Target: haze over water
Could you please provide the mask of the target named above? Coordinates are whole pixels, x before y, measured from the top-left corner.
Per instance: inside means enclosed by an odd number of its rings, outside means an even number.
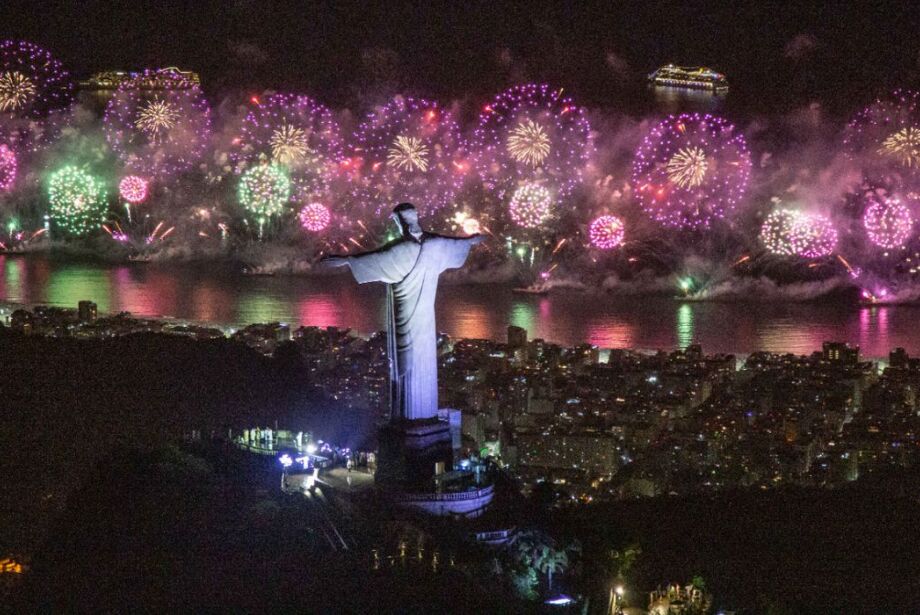
[[[437,307],[438,329],[456,338],[504,339],[509,324],[527,328],[529,335],[568,345],[586,342],[609,348],[672,349],[697,341],[708,352],[748,353],[759,350],[802,354],[819,349],[825,339],[858,343],[866,357],[884,357],[892,347],[903,346],[910,352],[920,349],[919,308],[909,306],[863,307],[846,298],[832,297],[809,303],[718,303],[684,302],[661,296],[628,297],[563,290],[544,296],[514,294],[508,285],[440,285]],[[257,322],[281,321],[296,325],[349,327],[364,334],[384,328],[384,291],[381,285],[358,286],[349,275],[319,276],[245,276],[232,264],[110,264],[56,259],[35,254],[23,256],[0,256],[0,299],[10,302],[75,307],[79,300],[92,299],[103,313],[126,311],[139,316],[168,316],[197,322],[239,326]]]

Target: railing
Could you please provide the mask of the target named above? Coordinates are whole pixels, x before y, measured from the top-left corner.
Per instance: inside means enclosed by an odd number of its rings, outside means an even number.
[[[507,529],[484,532],[479,532],[475,534],[476,540],[483,542],[487,542],[499,540],[507,540],[511,535],[514,530],[512,527],[511,529]]]
[[[493,488],[492,485],[483,488],[464,492],[442,493],[400,493],[400,499],[414,501],[454,501],[475,500],[492,494]]]

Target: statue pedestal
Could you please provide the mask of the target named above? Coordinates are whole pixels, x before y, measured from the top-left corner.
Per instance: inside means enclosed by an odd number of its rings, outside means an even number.
[[[442,462],[444,471],[450,471],[453,467],[452,441],[449,423],[433,418],[421,420],[409,420],[391,423],[380,429],[378,461],[375,479],[378,484],[411,488],[431,489],[437,463]]]

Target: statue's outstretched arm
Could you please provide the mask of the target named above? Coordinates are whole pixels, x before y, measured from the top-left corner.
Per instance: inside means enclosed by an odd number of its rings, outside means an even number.
[[[320,258],[319,265],[324,268],[336,268],[348,265],[348,256],[336,255],[327,255]]]
[[[319,262],[320,266],[328,268],[335,268],[348,265],[353,262],[364,259],[367,257],[379,254],[385,252],[395,243],[391,242],[373,250],[352,254],[341,255],[333,254],[327,255],[322,257]]]

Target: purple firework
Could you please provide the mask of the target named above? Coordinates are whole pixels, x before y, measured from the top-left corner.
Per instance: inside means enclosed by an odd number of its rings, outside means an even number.
[[[67,109],[74,99],[74,84],[69,74],[49,52],[29,42],[8,40],[0,43],[0,132],[10,146],[20,153],[34,151],[51,142],[59,135],[65,119],[63,111]]]
[[[751,169],[751,160],[744,137],[729,123],[721,118],[706,114],[683,114],[667,118],[650,130],[635,154],[632,172],[632,187],[641,205],[648,215],[663,225],[676,228],[709,228],[715,219],[721,219],[733,211],[746,192]]]
[[[592,245],[603,250],[608,250],[616,247],[622,244],[625,234],[624,224],[620,218],[612,215],[603,215],[594,219],[589,227],[589,239]]]
[[[343,141],[339,126],[329,109],[307,96],[282,93],[277,93],[255,103],[242,123],[238,146],[233,155],[239,173],[243,173],[248,166],[267,160],[282,166],[287,170],[295,189],[295,200],[307,201],[325,196],[331,180],[343,158]]]
[[[74,97],[74,85],[68,72],[64,70],[60,62],[44,49],[26,41],[7,40],[0,43],[0,112],[17,117],[44,117],[50,111],[69,106]]]
[[[822,214],[813,213],[805,216],[801,232],[801,243],[797,253],[800,257],[809,258],[819,258],[829,256],[836,248],[838,240],[838,233],[830,219]]]
[[[477,169],[486,185],[491,188],[505,189],[526,182],[548,183],[560,197],[567,195],[582,179],[583,171],[593,150],[590,125],[583,108],[575,104],[573,100],[563,95],[561,88],[555,89],[547,85],[527,84],[511,88],[499,94],[488,104],[483,107],[472,141]]]
[[[18,166],[16,154],[11,148],[4,144],[0,144],[0,191],[7,191],[11,189],[15,180],[17,174]]]
[[[347,165],[353,185],[352,200],[359,210],[379,212],[403,201],[413,202],[423,213],[430,213],[449,204],[464,181],[468,165],[464,159],[464,151],[459,128],[452,112],[439,106],[435,101],[397,96],[383,106],[375,108],[358,128],[354,136],[353,155]]]
[[[863,224],[870,241],[877,246],[888,249],[900,248],[905,244],[912,234],[914,221],[910,209],[898,199],[894,198],[878,199],[870,196],[863,217]]]
[[[187,170],[201,159],[207,147],[211,126],[210,110],[198,86],[179,75],[148,70],[122,83],[106,107],[104,122],[105,135],[110,145],[131,172],[152,177],[172,175]],[[167,86],[153,88],[149,85],[152,81],[165,82]]]
[[[844,145],[849,154],[859,160],[872,170],[879,171],[884,174],[891,170],[904,170],[915,173],[920,167],[920,93],[896,89],[890,96],[878,99],[855,116],[845,130]]]

